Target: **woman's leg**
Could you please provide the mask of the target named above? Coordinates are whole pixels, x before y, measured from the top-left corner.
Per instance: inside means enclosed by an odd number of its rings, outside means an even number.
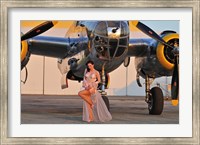
[[[92,121],[93,121],[93,112],[91,107],[92,106],[87,103],[87,106],[89,114],[89,122]]]
[[[89,91],[91,95],[96,93],[96,89],[94,88],[90,88]]]
[[[78,93],[78,94],[81,98],[87,102],[87,106],[89,114],[89,122],[92,121],[93,121],[93,113],[92,109],[93,103],[91,99],[91,95],[89,91],[87,90],[83,90]]]
[[[77,94],[91,106],[93,105],[91,98],[91,95],[89,91],[87,90],[83,90],[81,91]]]

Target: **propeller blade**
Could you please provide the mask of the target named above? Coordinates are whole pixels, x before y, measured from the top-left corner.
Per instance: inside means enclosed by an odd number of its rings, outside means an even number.
[[[176,106],[178,103],[179,86],[179,67],[178,56],[176,56],[175,61],[174,69],[172,77],[171,88],[172,105]]]
[[[169,47],[174,49],[174,47],[165,42],[159,35],[150,28],[144,24],[136,20],[132,21],[130,21],[131,23],[132,24],[144,33],[150,37],[162,43],[163,44],[168,46]]]
[[[179,84],[179,61],[178,63],[179,59],[179,48],[175,47],[170,45],[166,42],[155,32],[150,28],[144,24],[138,21],[130,21],[130,23],[136,27],[144,33],[150,37],[171,48],[173,49],[173,53],[175,54],[175,62],[173,74],[172,78],[171,87],[172,104],[175,105],[179,104],[178,103]]]
[[[21,37],[21,41],[31,38],[40,34],[48,30],[54,26],[56,23],[57,25],[57,21],[47,21],[39,25],[32,29],[22,36]]]

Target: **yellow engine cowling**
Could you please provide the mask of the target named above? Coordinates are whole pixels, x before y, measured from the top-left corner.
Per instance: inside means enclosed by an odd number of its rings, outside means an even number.
[[[173,63],[168,60],[167,59],[164,52],[166,46],[159,42],[157,46],[156,53],[156,55],[158,59],[162,66],[168,70],[172,70],[174,67],[174,63]],[[166,42],[168,42],[174,39],[178,39],[179,41],[179,34],[175,33],[169,33],[167,34],[163,37],[161,38]],[[177,45],[176,43],[175,45]]]
[[[25,40],[21,42],[21,62],[24,60],[28,52],[28,44],[26,40]]]
[[[30,54],[29,50],[28,49],[28,42],[25,40],[21,42],[21,55],[20,53],[21,57],[21,70],[25,67],[29,60]]]

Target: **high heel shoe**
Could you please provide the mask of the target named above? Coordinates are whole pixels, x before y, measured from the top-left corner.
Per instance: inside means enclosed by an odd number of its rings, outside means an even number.
[[[89,123],[93,121],[94,120],[90,120],[90,118],[87,122]]]

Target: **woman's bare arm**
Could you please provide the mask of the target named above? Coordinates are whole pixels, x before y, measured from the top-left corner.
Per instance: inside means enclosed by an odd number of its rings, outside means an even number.
[[[96,71],[96,73],[97,81],[95,82],[100,83],[101,82],[100,75],[98,71]]]
[[[87,87],[87,86],[86,83],[87,85],[85,77],[87,70],[85,68],[83,79],[82,87]]]

